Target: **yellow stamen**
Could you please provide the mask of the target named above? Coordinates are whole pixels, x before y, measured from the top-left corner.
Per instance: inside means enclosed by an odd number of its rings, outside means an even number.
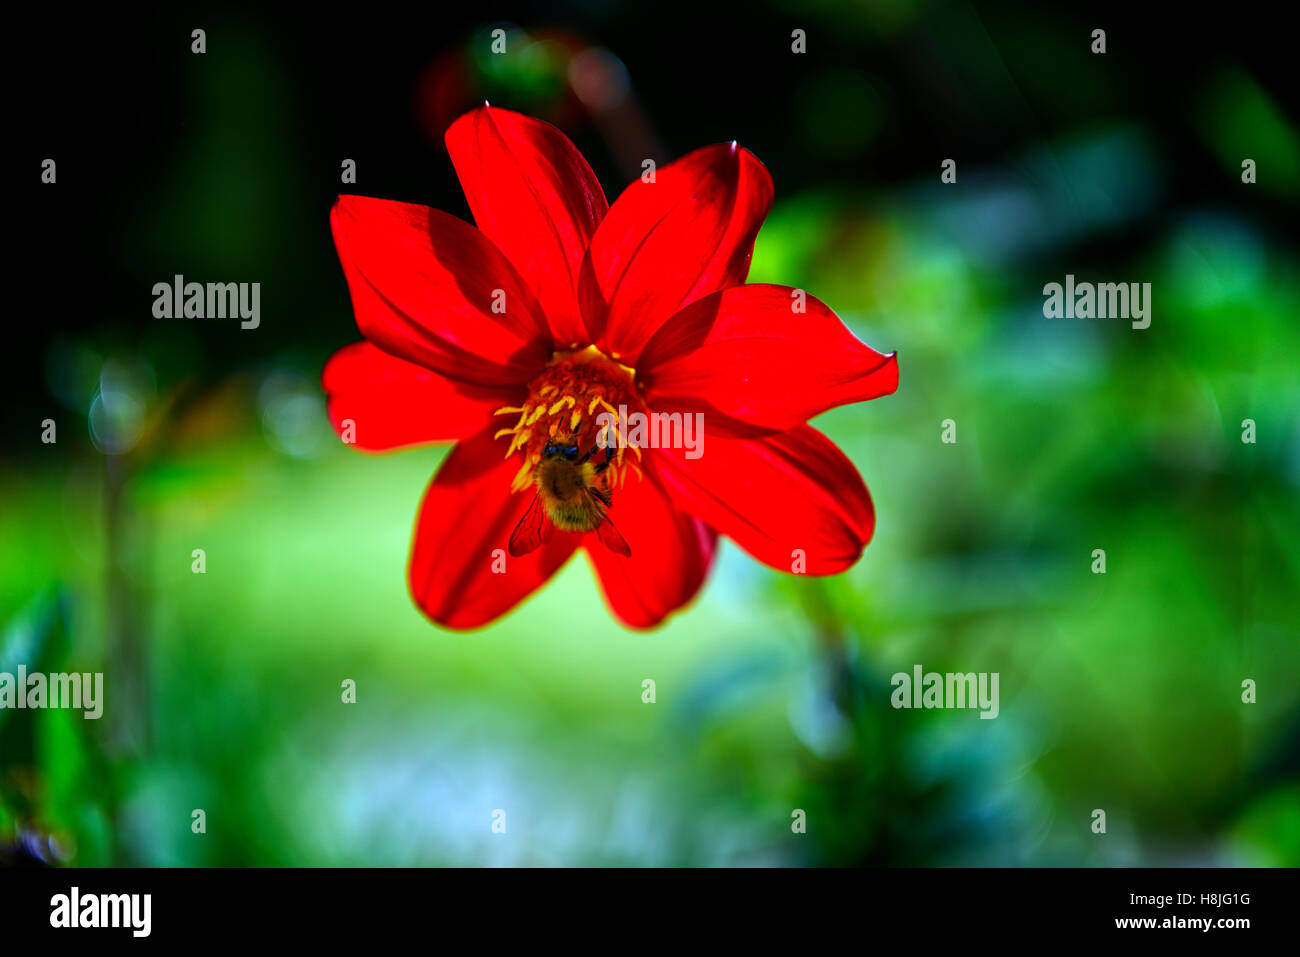
[[[605,474],[611,487],[621,487],[629,480],[629,469],[643,474],[627,454],[627,407],[643,408],[633,387],[635,371],[613,361],[594,347],[569,353],[559,353],[531,385],[529,397],[518,406],[505,406],[495,411],[497,415],[517,414],[515,426],[495,432],[495,440],[509,436],[507,457],[519,452],[522,463],[510,486],[515,492],[529,487],[544,466],[543,451],[548,443],[560,441],[578,446],[586,453],[594,455],[593,444],[604,449]],[[641,459],[642,451],[636,448],[636,458]]]
[[[532,462],[526,460],[512,480],[511,487],[511,492],[517,492],[522,490],[531,484]]]

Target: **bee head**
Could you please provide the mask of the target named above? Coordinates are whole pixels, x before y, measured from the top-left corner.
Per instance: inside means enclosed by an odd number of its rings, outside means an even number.
[[[579,450],[577,444],[570,442],[561,441],[548,443],[544,448],[542,454],[543,459],[551,459],[562,457],[570,461],[574,461],[578,458]]]

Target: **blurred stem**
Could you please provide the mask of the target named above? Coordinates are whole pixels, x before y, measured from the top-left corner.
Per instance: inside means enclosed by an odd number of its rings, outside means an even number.
[[[108,639],[108,662],[106,671],[105,706],[107,722],[107,752],[118,761],[133,761],[147,751],[151,735],[146,646],[141,624],[140,601],[126,569],[131,539],[131,518],[127,497],[129,466],[122,455],[105,455],[106,581],[106,612]],[[119,838],[114,856],[121,862],[127,854]],[[122,828],[114,828],[115,834],[121,835]]]
[[[813,624],[818,643],[819,653],[827,683],[827,692],[832,702],[842,715],[852,716],[852,708],[856,697],[853,693],[853,672],[848,640],[846,623],[831,609],[835,607],[827,579],[810,579],[800,583],[809,586],[800,589],[801,599],[805,612]]]

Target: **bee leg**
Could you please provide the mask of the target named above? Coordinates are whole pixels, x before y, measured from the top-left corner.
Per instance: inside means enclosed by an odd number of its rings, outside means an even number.
[[[608,468],[611,463],[612,455],[612,448],[607,446],[605,449],[605,457],[603,461],[597,464],[594,468],[595,474],[601,474]],[[597,448],[593,447],[592,451],[587,453],[589,457]]]

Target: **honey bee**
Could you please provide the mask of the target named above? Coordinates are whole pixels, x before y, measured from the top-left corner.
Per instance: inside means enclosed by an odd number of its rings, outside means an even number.
[[[508,545],[509,554],[517,557],[527,554],[550,541],[556,528],[566,531],[583,532],[595,531],[601,542],[612,551],[625,557],[631,554],[628,544],[610,520],[607,511],[611,505],[611,494],[606,474],[611,458],[611,449],[606,447],[603,461],[596,463],[590,461],[599,448],[598,443],[581,456],[575,438],[552,441],[545,446],[534,472],[536,489],[535,497],[513,532]]]

